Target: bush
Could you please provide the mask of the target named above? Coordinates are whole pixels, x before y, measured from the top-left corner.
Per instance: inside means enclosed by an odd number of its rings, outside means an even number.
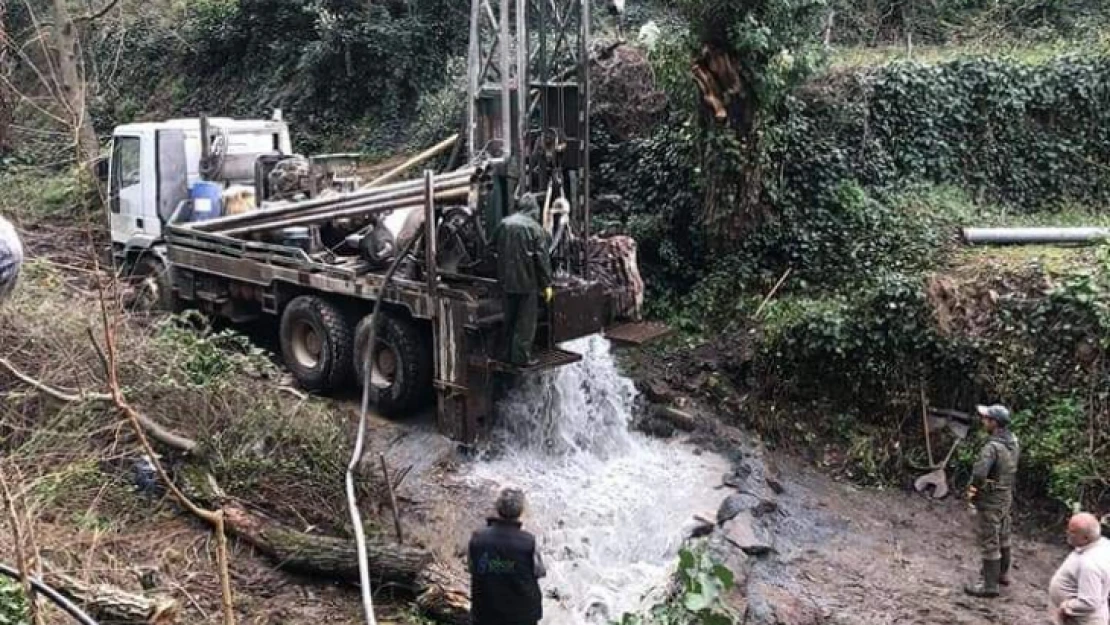
[[[282,108],[293,125],[298,150],[316,151],[324,147],[351,147],[372,139],[395,147],[403,142],[402,131],[419,96],[440,86],[448,76],[447,61],[466,52],[468,9],[448,0],[418,0],[414,2],[365,3],[352,0],[293,0],[277,3],[264,0],[207,0],[185,6],[184,16],[145,13],[134,19],[123,42],[106,36],[93,53],[116,59],[118,46],[123,45],[117,88],[95,104],[97,125],[104,128],[132,120],[134,115],[177,117],[201,113],[242,116],[267,116],[271,108]]]

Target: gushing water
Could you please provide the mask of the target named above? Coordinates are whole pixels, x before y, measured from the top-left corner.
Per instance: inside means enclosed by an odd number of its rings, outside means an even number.
[[[500,421],[491,458],[475,464],[469,478],[486,483],[523,488],[529,497],[524,527],[536,534],[549,574],[540,582],[545,594],[545,624],[556,625],[604,623],[647,605],[664,591],[677,553],[694,514],[712,515],[721,497],[715,490],[728,466],[724,458],[708,453],[698,455],[688,447],[650,439],[627,429],[636,392],[631,382],[618,373],[606,340],[595,336],[563,346],[583,354],[582,362],[525,380],[499,407]]]

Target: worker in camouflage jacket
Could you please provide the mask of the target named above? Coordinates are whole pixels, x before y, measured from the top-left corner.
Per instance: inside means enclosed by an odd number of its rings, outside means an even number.
[[[1011,565],[1011,511],[1016,474],[1019,462],[1020,448],[1017,438],[1009,429],[1010,413],[1006,407],[998,405],[976,407],[982,423],[989,436],[973,468],[972,482],[968,490],[968,497],[974,504],[978,518],[978,537],[982,561],[982,578],[979,584],[965,586],[965,593],[977,597],[996,597],[999,593],[999,585],[1009,585],[1009,572]]]
[[[493,242],[497,255],[497,270],[503,294],[508,363],[524,366],[534,364],[531,353],[539,314],[539,297],[549,304],[553,297],[550,252],[551,238],[541,225],[540,207],[534,194],[525,194],[518,202],[518,211],[503,220],[494,231]]]

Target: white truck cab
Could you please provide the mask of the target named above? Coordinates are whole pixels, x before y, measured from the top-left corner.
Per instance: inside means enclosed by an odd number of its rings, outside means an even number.
[[[108,183],[113,251],[122,265],[131,264],[148,251],[161,259],[162,228],[181,202],[189,198],[189,188],[202,179],[229,185],[253,185],[255,180],[255,161],[262,155],[291,155],[292,147],[288,128],[277,111],[273,120],[240,120],[228,118],[208,118],[207,123],[212,156],[202,176],[201,118],[194,118],[121,125],[114,130],[108,176]]]

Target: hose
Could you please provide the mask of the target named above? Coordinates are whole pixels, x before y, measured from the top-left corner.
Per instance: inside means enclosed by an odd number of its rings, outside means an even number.
[[[373,305],[363,376],[363,389],[358,430],[355,446],[346,473],[346,490],[348,505],[356,540],[362,600],[368,625],[376,625],[373,607],[368,566],[368,556],[364,532],[355,494],[354,473],[362,456],[371,394],[377,399],[377,393],[372,384],[373,354],[380,323],[380,314],[381,300],[401,263],[409,254],[422,233],[427,231],[428,224],[425,224],[423,230],[411,237],[402,250],[397,254],[384,277],[378,296]]]
[[[99,625],[94,619],[56,590],[35,577],[28,576],[28,580],[35,591],[43,595],[83,625]],[[0,563],[0,573],[17,581],[22,581],[22,576],[16,569]]]

